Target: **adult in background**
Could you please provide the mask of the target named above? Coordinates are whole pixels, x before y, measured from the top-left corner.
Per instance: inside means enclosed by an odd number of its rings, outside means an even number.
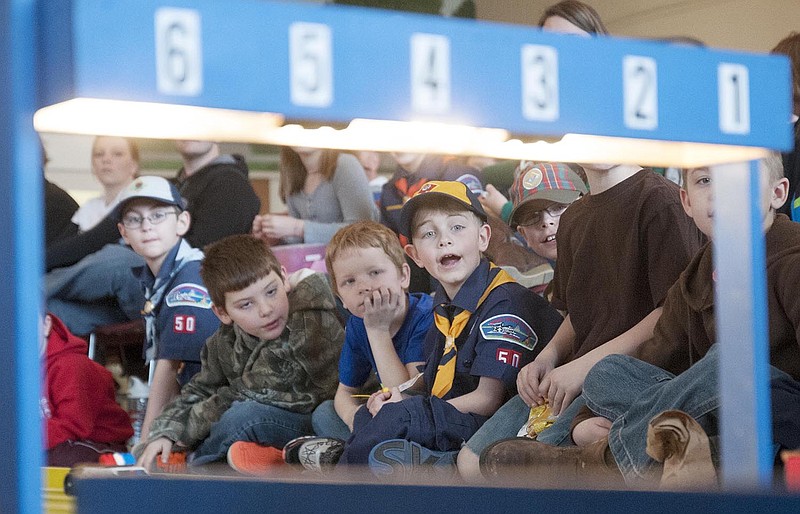
[[[355,156],[335,150],[300,147],[282,147],[280,157],[280,194],[288,209],[288,215],[267,214],[255,216],[252,220],[252,234],[274,244],[311,243],[327,244],[338,229],[359,220],[377,220],[377,213],[364,169]]]
[[[79,208],[72,218],[72,222],[78,226],[79,231],[84,232],[95,226],[114,209],[119,202],[119,195],[139,174],[140,162],[138,145],[135,140],[121,137],[107,136],[97,136],[94,140],[91,153],[91,165],[92,173],[101,185],[103,190],[100,196],[90,199]]]

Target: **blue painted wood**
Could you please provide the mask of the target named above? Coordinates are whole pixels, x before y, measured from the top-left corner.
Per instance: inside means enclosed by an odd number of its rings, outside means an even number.
[[[126,514],[184,512],[195,514],[233,512],[238,514],[297,513],[405,514],[423,511],[440,513],[491,512],[516,513],[542,510],[552,514],[618,514],[622,512],[643,512],[657,514],[724,512],[731,514],[761,512],[794,514],[800,511],[800,495],[772,494],[673,493],[659,492],[571,490],[540,490],[496,488],[395,485],[377,483],[369,484],[310,483],[246,480],[221,480],[150,478],[146,479],[98,479],[77,481],[79,514]]]
[[[73,96],[125,99],[283,113],[291,119],[344,123],[356,117],[395,120],[430,119],[487,127],[501,127],[520,134],[558,135],[574,133],[770,147],[785,150],[791,147],[789,69],[787,58],[612,38],[586,38],[542,32],[533,28],[356,8],[240,0],[221,3],[213,0],[162,2],[154,0],[75,0],[72,12],[72,31],[51,31],[44,35],[61,43],[50,46],[74,48],[74,66],[67,76],[54,77],[62,91],[48,90],[50,103]],[[154,17],[157,8],[164,5],[193,9],[200,15],[203,76],[203,88],[197,96],[168,95],[157,92]],[[288,33],[290,24],[300,21],[326,24],[332,32],[334,89],[331,106],[305,108],[290,101]],[[414,111],[411,104],[409,42],[413,33],[440,34],[450,39],[452,101],[450,110],[434,115]],[[543,44],[559,51],[560,117],[550,122],[526,120],[522,115],[521,48],[523,44]],[[622,61],[628,55],[653,57],[658,67],[658,127],[654,130],[633,130],[623,123]],[[751,131],[746,134],[724,134],[718,124],[717,66],[721,63],[743,64],[749,70]]]
[[[0,61],[4,70],[0,77],[0,162],[5,163],[0,175],[0,238],[3,247],[0,254],[0,331],[5,339],[0,348],[0,376],[6,384],[0,402],[0,513],[31,513],[40,511],[40,468],[42,461],[42,432],[40,428],[39,401],[40,368],[38,356],[38,314],[41,303],[42,248],[43,244],[42,217],[42,179],[38,140],[31,122],[36,103],[36,33],[35,28],[36,2],[29,0],[2,0],[0,4]]]

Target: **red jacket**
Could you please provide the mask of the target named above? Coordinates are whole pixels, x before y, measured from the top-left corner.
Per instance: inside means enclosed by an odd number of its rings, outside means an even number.
[[[47,437],[46,450],[68,440],[85,440],[108,443],[124,443],[133,435],[130,417],[115,401],[115,385],[111,373],[102,366],[87,357],[87,342],[71,334],[58,318],[52,315],[52,326],[47,345],[45,364],[45,382],[40,403],[43,418],[47,421],[46,431]]]

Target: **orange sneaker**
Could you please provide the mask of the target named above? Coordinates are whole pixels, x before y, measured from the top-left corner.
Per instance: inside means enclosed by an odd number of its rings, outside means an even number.
[[[269,468],[284,464],[282,450],[272,447],[246,441],[237,441],[230,446],[227,453],[227,461],[230,467],[240,473],[255,476],[263,476]]]

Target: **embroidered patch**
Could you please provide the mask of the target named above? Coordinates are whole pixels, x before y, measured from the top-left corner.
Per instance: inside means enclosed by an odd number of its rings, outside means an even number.
[[[542,172],[538,169],[535,168],[528,171],[523,178],[522,182],[523,186],[526,190],[534,189],[540,185],[543,179]]]
[[[176,333],[188,334],[195,333],[196,329],[196,320],[195,316],[189,315],[175,315],[173,321],[173,332]]]
[[[538,342],[538,336],[523,319],[511,314],[501,314],[492,317],[481,323],[480,329],[484,339],[491,340],[500,340],[519,345],[532,351]]]
[[[207,290],[202,286],[190,283],[185,283],[177,286],[170,291],[166,298],[166,304],[171,307],[180,306],[189,306],[207,309],[211,308],[212,302]]]
[[[520,352],[504,348],[497,348],[496,355],[496,360],[512,366],[516,368],[520,368],[519,367],[521,356]]]

